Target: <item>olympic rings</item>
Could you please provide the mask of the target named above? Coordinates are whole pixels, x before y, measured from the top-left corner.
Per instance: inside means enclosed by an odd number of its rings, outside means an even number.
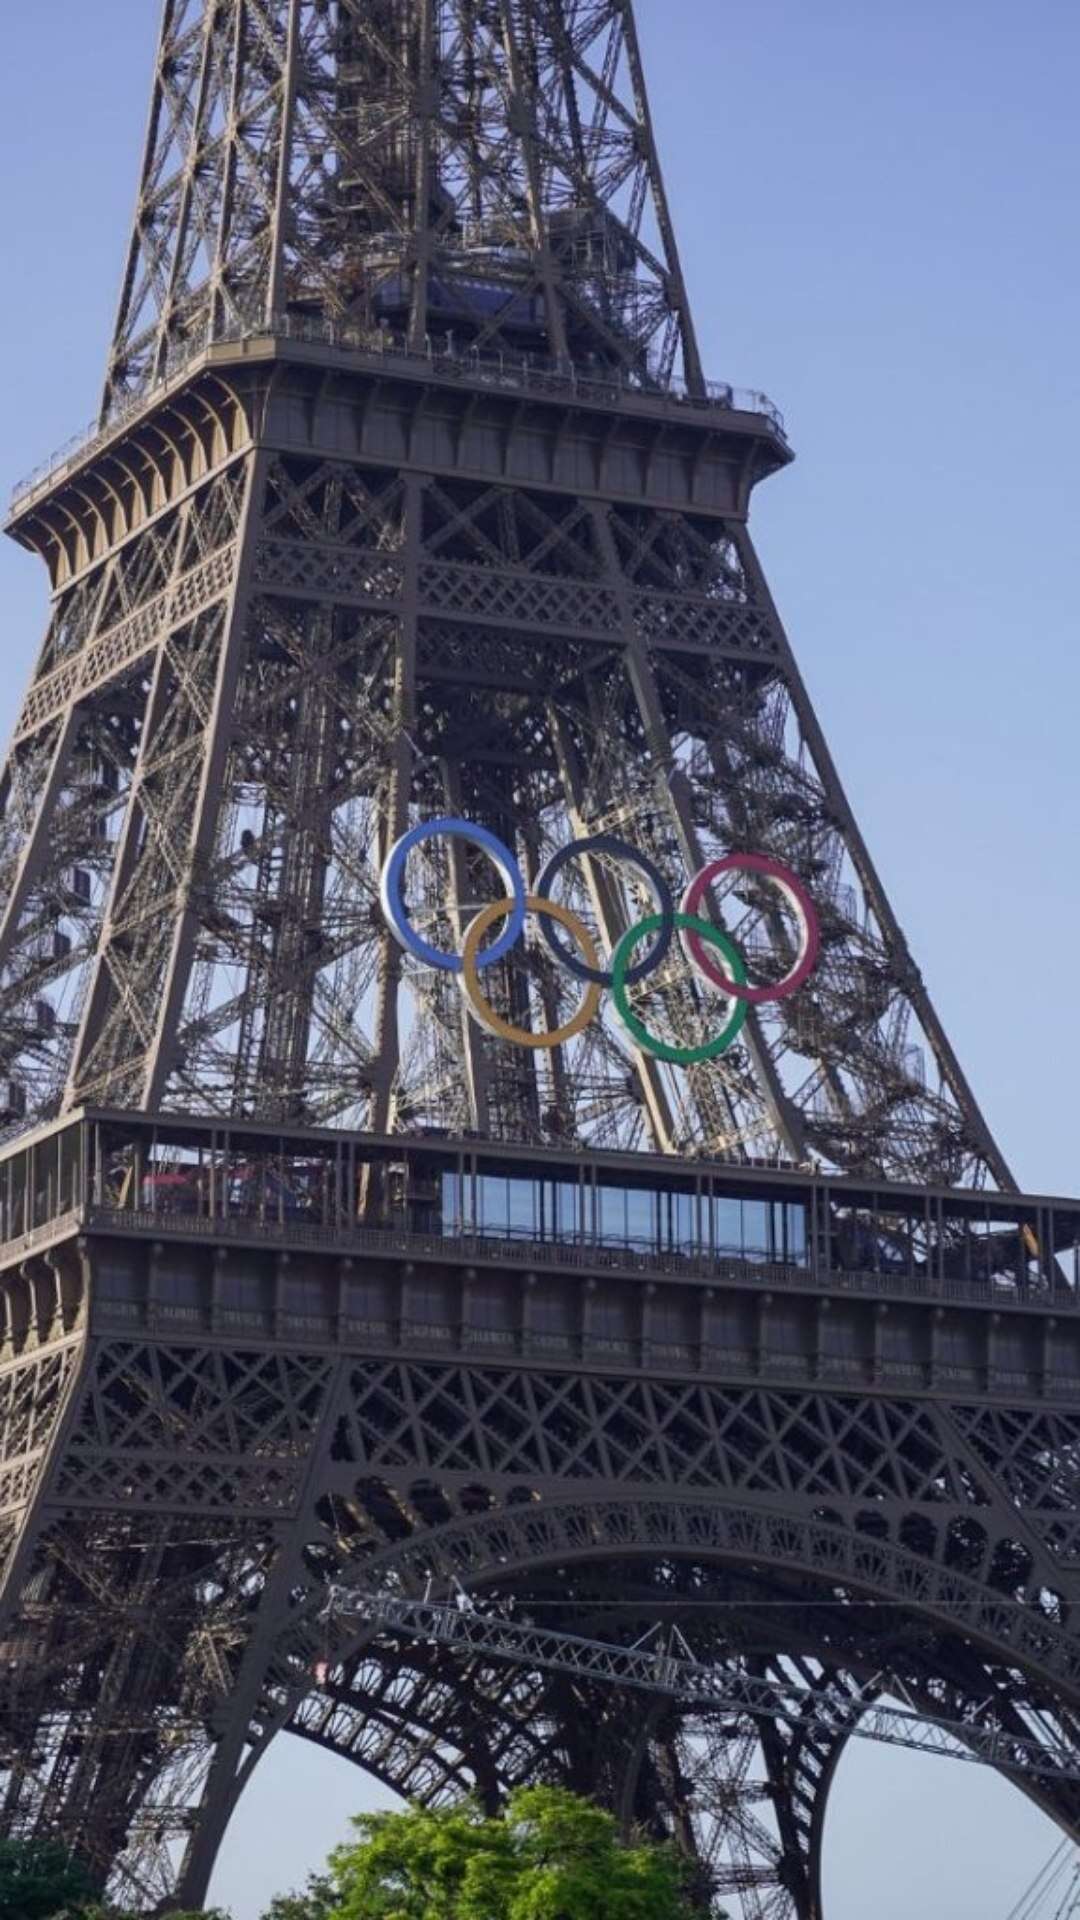
[[[626,975],[626,985],[635,985],[652,974],[666,959],[674,932],[674,902],[671,890],[656,864],[625,842],[612,835],[601,834],[577,841],[557,852],[549,862],[536,884],[537,895],[548,900],[555,879],[564,867],[581,855],[594,855],[603,853],[637,867],[646,876],[657,909],[656,926],[659,937],[649,955]],[[578,979],[607,989],[614,985],[614,974],[586,965],[569,952],[546,918],[542,923],[543,935],[556,959]]]
[[[749,1005],[737,1002],[732,1018],[713,1041],[696,1048],[679,1048],[656,1039],[633,1012],[626,990],[632,976],[628,969],[629,956],[641,940],[662,926],[662,917],[656,914],[624,934],[616,950],[613,967],[615,1004],[624,1023],[643,1049],[653,1056],[684,1067],[705,1063],[725,1053],[738,1037],[749,1015]],[[732,980],[725,983],[725,991],[732,992],[734,983],[745,985],[747,978],[745,963],[739,949],[727,934],[698,918],[680,913],[672,916],[672,929],[691,935],[720,949],[732,970]]]
[[[820,926],[810,897],[796,876],[778,862],[763,855],[732,854],[708,864],[692,881],[682,900],[682,915],[694,916],[712,883],[725,871],[746,871],[760,874],[773,881],[784,896],[800,924],[800,948],[794,965],[780,985],[752,988],[743,981],[734,983],[720,973],[703,950],[702,937],[694,930],[683,930],[681,936],[683,946],[689,960],[712,984],[750,1006],[782,1001],[797,992],[814,970],[820,949]]]
[[[487,951],[476,962],[483,969],[508,956],[524,930],[526,911],[525,885],[512,852],[488,829],[461,819],[447,818],[420,824],[403,835],[390,852],[381,876],[380,899],[386,921],[399,943],[416,958],[435,970],[461,975],[463,958],[437,950],[419,936],[409,923],[403,899],[404,870],[410,852],[429,839],[441,837],[459,837],[485,851],[500,870],[514,900],[505,934]]]
[[[380,901],[389,928],[403,948],[428,967],[457,976],[472,1016],[492,1034],[517,1046],[538,1051],[563,1045],[580,1035],[598,1013],[603,989],[611,987],[618,1016],[643,1052],[676,1065],[690,1066],[717,1058],[735,1043],[753,1007],[788,999],[806,982],[818,960],[821,942],[819,919],[805,886],[786,866],[764,854],[732,853],[707,865],[689,884],[676,913],[673,893],[657,864],[617,837],[602,833],[578,840],[551,857],[530,894],[510,848],[488,829],[458,817],[424,822],[401,836],[388,855],[380,880]],[[409,854],[421,844],[438,837],[459,837],[488,854],[507,884],[507,897],[484,907],[470,923],[460,957],[433,947],[411,926],[404,900],[404,873]],[[697,914],[712,884],[724,873],[740,871],[760,875],[778,888],[799,926],[798,950],[792,968],[777,986],[750,987],[745,957],[731,936]],[[587,988],[576,1014],[558,1031],[536,1035],[508,1023],[482,994],[479,974],[510,954],[522,936],[528,912],[539,916],[545,941],[559,965]],[[556,878],[574,859],[602,854],[635,867],[647,881],[657,910],[620,937],[608,972],[603,970],[594,939],[579,917],[549,897]],[[653,976],[666,960],[676,931],[686,959],[698,974],[736,1006],[717,1038],[698,1048],[683,1048],[655,1039],[632,1009],[628,990]],[[482,939],[504,918],[508,923],[502,935],[481,952]],[[648,954],[632,966],[631,957],[645,939],[652,939]],[[575,954],[554,931],[557,926],[569,933],[578,950]],[[716,949],[719,962],[705,948]]]
[[[543,917],[554,919],[573,935],[584,953],[593,977],[573,1018],[562,1027],[552,1032],[536,1035],[514,1026],[502,1018],[481,995],[477,967],[480,942],[491,926],[511,912],[514,904],[509,898],[483,908],[471,925],[464,943],[461,983],[473,1015],[491,1033],[520,1047],[537,1051],[548,1050],[567,1043],[585,1030],[595,1017],[601,1002],[601,987],[594,982],[600,959],[589,931],[570,910],[537,894],[527,894],[526,910]]]

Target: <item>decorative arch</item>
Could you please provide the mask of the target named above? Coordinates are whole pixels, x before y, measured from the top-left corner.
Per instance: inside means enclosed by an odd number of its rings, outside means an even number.
[[[1045,1739],[1076,1748],[1070,1706],[1080,1711],[1080,1657],[1065,1628],[993,1593],[954,1569],[925,1559],[895,1543],[815,1518],[689,1497],[581,1490],[571,1498],[525,1501],[425,1528],[340,1569],[341,1583],[372,1594],[447,1591],[455,1581],[474,1593],[508,1595],[543,1571],[675,1566],[712,1567],[767,1583],[798,1575],[804,1614],[819,1603],[805,1598],[808,1577],[832,1604],[870,1602],[892,1622],[921,1622],[933,1632],[924,1660],[925,1708],[1032,1735],[1023,1706],[1038,1710]],[[711,1739],[714,1772],[725,1752],[745,1776],[747,1742],[676,1709],[620,1754],[598,1741],[591,1780],[576,1779],[626,1816],[651,1799],[668,1827],[697,1849],[713,1871],[720,1842],[743,1853],[721,1864],[720,1889],[750,1888],[770,1920],[822,1920],[821,1861],[828,1795],[850,1731],[808,1721],[794,1711],[761,1741],[764,1777],[734,1815],[702,1834],[703,1818],[677,1809],[693,1770],[679,1755]],[[343,1751],[325,1715],[320,1726],[310,1675],[326,1630],[319,1625],[326,1589],[309,1587],[267,1664],[247,1756],[217,1803],[231,1811],[273,1736],[285,1728]],[[837,1646],[760,1656],[760,1670],[782,1685],[842,1686],[868,1677],[837,1634]],[[423,1739],[430,1761],[433,1720],[421,1713],[413,1720],[408,1690],[388,1718],[386,1750],[370,1770],[393,1786],[409,1771],[410,1740]],[[364,1695],[339,1680],[362,1660],[379,1660],[377,1632],[335,1628],[329,1656],[342,1708],[362,1712]],[[455,1743],[418,1797],[432,1801],[461,1790],[463,1770],[477,1782],[477,1757],[466,1740]],[[1080,1826],[1080,1789],[1064,1778],[1024,1789],[1067,1831]],[[626,1709],[626,1697],[609,1696],[592,1707],[607,1734]],[[771,1802],[781,1842],[778,1847],[751,1808],[754,1795]],[[515,1784],[515,1768],[496,1769],[502,1789]],[[535,1721],[538,1702],[525,1694],[525,1711]],[[461,1714],[460,1687],[452,1708]],[[716,1805],[731,1800],[717,1789]]]

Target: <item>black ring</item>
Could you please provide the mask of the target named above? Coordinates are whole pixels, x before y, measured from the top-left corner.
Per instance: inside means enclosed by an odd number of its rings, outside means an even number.
[[[645,875],[653,892],[657,913],[663,916],[664,924],[653,946],[643,960],[627,972],[626,985],[635,985],[648,978],[667,958],[674,932],[674,899],[671,889],[655,863],[626,842],[614,836],[601,834],[575,841],[555,853],[537,881],[535,891],[541,897],[550,900],[552,884],[565,865],[581,854],[604,854],[634,866]],[[613,973],[591,967],[566,948],[556,932],[555,924],[545,918],[541,920],[541,933],[557,960],[578,980],[607,988],[614,986]]]

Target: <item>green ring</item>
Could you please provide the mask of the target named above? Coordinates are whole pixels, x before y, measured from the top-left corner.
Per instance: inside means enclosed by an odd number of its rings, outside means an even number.
[[[719,1057],[729,1049],[740,1034],[749,1014],[748,1002],[738,1001],[732,1017],[716,1039],[699,1048],[677,1048],[655,1039],[631,1009],[626,988],[626,978],[633,952],[642,941],[664,928],[665,916],[657,914],[645,919],[622,937],[612,959],[612,990],[618,1012],[623,1022],[640,1046],[652,1056],[685,1067],[703,1063]],[[734,941],[724,932],[696,916],[678,913],[670,917],[675,930],[697,933],[703,940],[719,949],[728,961],[736,984],[746,986],[748,977],[744,959]]]

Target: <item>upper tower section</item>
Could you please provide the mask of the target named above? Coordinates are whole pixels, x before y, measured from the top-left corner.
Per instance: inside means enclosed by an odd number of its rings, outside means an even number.
[[[408,348],[511,353],[614,372],[626,384],[662,390],[681,375],[692,395],[704,394],[702,373],[652,132],[631,0],[302,0],[166,0],[139,197],[103,402],[102,423],[214,341],[261,329],[281,316],[325,320]]]

